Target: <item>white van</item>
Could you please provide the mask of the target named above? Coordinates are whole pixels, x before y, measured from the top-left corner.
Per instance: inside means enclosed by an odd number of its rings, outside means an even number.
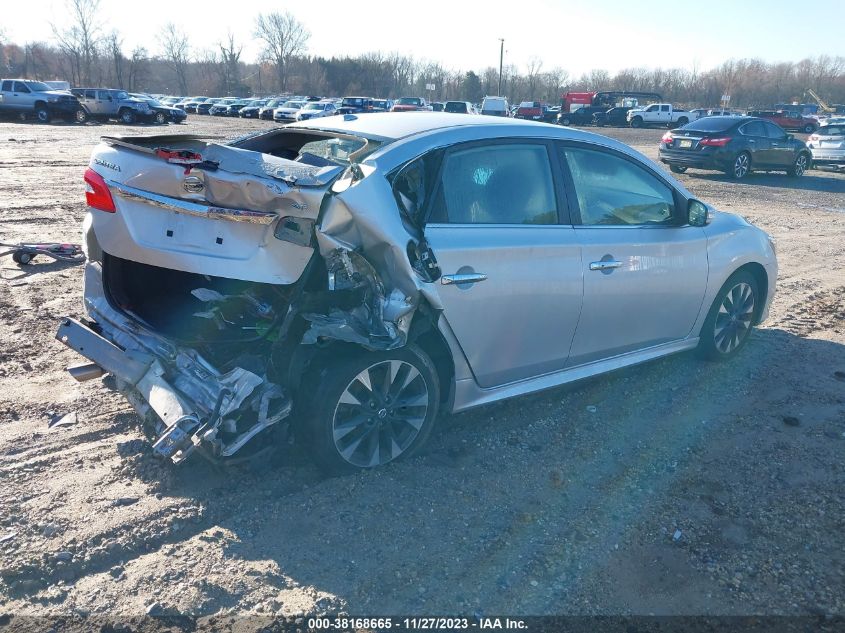
[[[481,114],[485,115],[502,116],[510,116],[509,104],[506,98],[498,96],[485,96],[482,102],[481,110]]]

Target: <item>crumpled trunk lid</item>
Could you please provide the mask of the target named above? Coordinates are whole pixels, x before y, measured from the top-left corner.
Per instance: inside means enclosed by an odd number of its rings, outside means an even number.
[[[299,278],[313,253],[313,229],[324,194],[343,168],[313,166],[259,152],[208,142],[192,136],[156,136],[152,137],[105,137],[92,156],[91,167],[104,178],[117,207],[115,213],[93,212],[93,228],[104,251],[121,258],[175,270],[264,283],[291,284]]]

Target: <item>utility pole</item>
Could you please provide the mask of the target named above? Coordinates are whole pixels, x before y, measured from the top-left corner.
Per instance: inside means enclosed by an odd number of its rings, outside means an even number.
[[[497,96],[501,96],[502,84],[503,59],[503,51],[504,39],[499,37],[500,41],[500,54],[499,75]]]

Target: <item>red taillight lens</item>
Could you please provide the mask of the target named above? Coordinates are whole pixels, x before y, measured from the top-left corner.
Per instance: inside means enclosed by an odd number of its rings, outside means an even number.
[[[732,137],[722,137],[718,138],[704,138],[698,143],[702,146],[723,147],[729,143],[732,139]]]
[[[663,136],[661,140],[661,142],[667,145],[672,145],[674,137],[673,137],[671,132],[666,132]]]
[[[813,141],[817,141],[819,140],[819,136],[816,134],[812,134],[809,138],[808,140]]]
[[[112,196],[102,176],[90,168],[84,173],[84,180],[86,184],[86,201],[88,206],[105,212],[114,213],[116,210]]]

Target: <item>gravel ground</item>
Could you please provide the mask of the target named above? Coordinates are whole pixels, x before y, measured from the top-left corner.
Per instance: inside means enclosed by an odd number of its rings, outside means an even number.
[[[286,447],[269,463],[220,471],[197,460],[177,469],[155,461],[128,404],[96,381],[77,385],[63,370],[80,359],[53,339],[60,315],[81,315],[81,268],[40,261],[22,270],[5,257],[0,267],[0,612],[32,615],[182,613],[199,615],[348,613],[357,614],[459,613],[570,614],[845,614],[845,475],[842,458],[845,434],[845,175],[813,170],[801,179],[759,174],[737,184],[718,174],[693,171],[679,178],[693,193],[723,209],[742,214],[777,238],[781,275],[771,317],[734,362],[712,365],[685,354],[562,388],[442,418],[424,455],[377,471],[325,479],[295,447]],[[84,212],[82,172],[99,134],[152,132],[140,126],[0,123],[0,240],[76,241]],[[233,136],[270,124],[194,117],[171,131]],[[661,130],[604,130],[654,158]],[[76,424],[50,426],[71,411]]]

